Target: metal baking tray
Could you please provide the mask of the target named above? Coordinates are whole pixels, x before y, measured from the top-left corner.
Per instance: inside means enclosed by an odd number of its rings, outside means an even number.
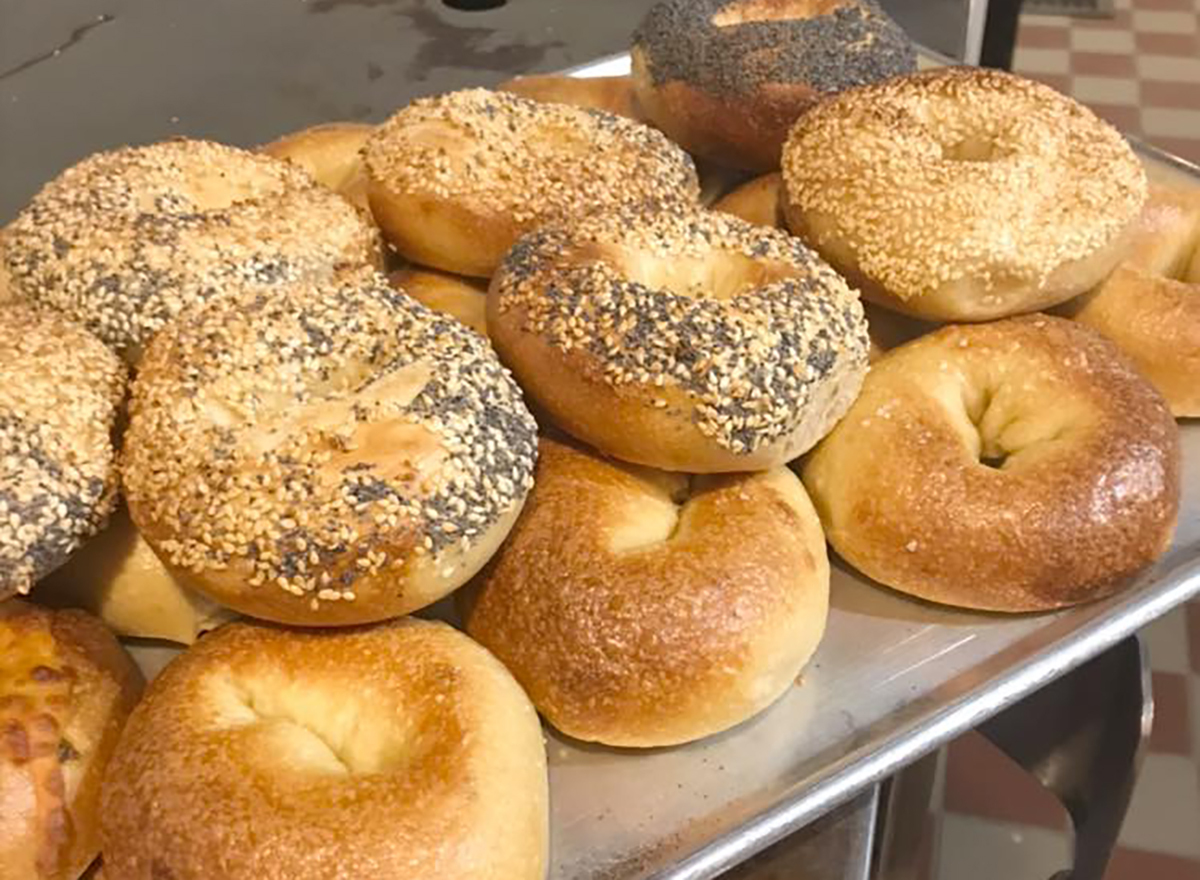
[[[731,731],[691,745],[644,751],[616,749],[575,742],[546,727],[551,784],[553,880],[696,880],[713,877],[866,790],[875,783],[1100,652],[1200,591],[1200,422],[1181,423],[1185,483],[1175,543],[1164,557],[1122,594],[1100,602],[1053,614],[1004,616],[964,612],[923,603],[873,584],[834,559],[828,629],[819,649],[794,688],[768,710]],[[1200,168],[1135,142],[1154,177],[1200,184]],[[627,53],[567,71],[577,77],[628,73]],[[149,673],[156,672],[177,649],[139,644],[133,650]],[[448,602],[430,610],[431,616],[453,616]],[[926,66],[946,62],[929,55]]]

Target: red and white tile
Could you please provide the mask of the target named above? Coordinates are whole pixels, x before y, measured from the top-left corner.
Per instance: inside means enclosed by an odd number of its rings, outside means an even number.
[[[1039,79],[1092,106],[1097,112],[1126,131],[1193,162],[1200,163],[1200,0],[1116,0],[1115,14],[1109,18],[1073,18],[1062,16],[1022,15],[1014,61],[1014,71]]]

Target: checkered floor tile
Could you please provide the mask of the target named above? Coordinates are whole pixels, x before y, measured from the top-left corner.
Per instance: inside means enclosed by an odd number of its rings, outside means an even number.
[[[1200,163],[1200,0],[1115,0],[1115,14],[1108,18],[1071,18],[1062,16],[1022,15],[1014,61],[1015,71],[1044,81],[1092,106],[1096,111],[1126,131],[1193,162]]]

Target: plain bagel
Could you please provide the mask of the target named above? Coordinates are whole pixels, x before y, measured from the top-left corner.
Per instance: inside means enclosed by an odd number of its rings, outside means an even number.
[[[174,660],[154,681],[126,727],[103,785],[102,841],[106,875],[123,880],[341,880],[543,880],[547,863],[548,823],[546,761],[540,725],[529,701],[499,662],[465,636],[443,624],[409,619],[371,628],[304,631],[236,623],[223,627]]]
[[[536,450],[536,425],[522,401],[520,390],[482,337],[451,317],[438,314],[392,288],[373,270],[358,270],[327,283],[293,286],[286,297],[225,297],[161,332],[150,348],[134,386],[122,464],[125,495],[134,524],[172,572],[216,602],[249,615],[289,623],[323,626],[366,622],[397,616],[429,604],[461,585],[487,560],[513,523],[529,489]]]
[[[1093,292],[1066,304],[1065,313],[1111,338],[1164,395],[1176,417],[1200,417],[1200,190],[1181,191],[1159,188],[1152,191],[1151,198],[1133,234],[1130,249],[1115,271]]]
[[[802,476],[835,550],[862,573],[898,590],[940,603],[996,611],[1035,611],[1067,606],[1112,594],[1167,550],[1175,527],[1180,495],[1180,443],[1178,430],[1162,398],[1107,339],[1077,323],[1056,317],[1030,316],[985,324],[947,327],[897,349],[873,365],[854,407],[806,461]]]
[[[1145,201],[1147,182],[1143,165],[1116,129],[1082,105],[1046,86],[999,70],[954,67],[930,70],[845,92],[819,104],[793,126],[783,153],[784,210],[789,228],[817,251],[870,300],[915,317],[941,321],[981,321],[1048,308],[1092,288],[1112,270],[1126,248],[1129,230]]]
[[[828,605],[829,569],[821,526],[798,478],[784,466],[762,473],[696,478],[621,464],[562,441],[542,439],[535,486],[527,511],[498,555],[471,586],[466,602],[466,630],[505,663],[549,722],[571,737],[620,746],[652,747],[682,743],[728,729],[765,708],[790,687],[823,636]]]
[[[548,226],[523,238],[512,250],[491,283],[487,321],[492,342],[531,398],[568,432],[613,457],[648,466],[694,473],[766,469],[792,460],[821,438],[852,403],[866,370],[868,341],[859,297],[826,265],[793,237],[712,211],[597,213],[571,224]]]
[[[575,77],[558,74],[520,76],[504,81],[495,88],[499,91],[506,91],[533,100],[550,103],[560,103],[604,111],[638,121],[643,121],[637,107],[631,78],[627,75],[602,77]]]
[[[361,150],[375,126],[363,123],[336,122],[321,124],[287,134],[260,147],[260,151],[276,158],[288,160],[302,168],[320,183],[342,195],[364,211],[368,209],[366,176],[361,157]]]

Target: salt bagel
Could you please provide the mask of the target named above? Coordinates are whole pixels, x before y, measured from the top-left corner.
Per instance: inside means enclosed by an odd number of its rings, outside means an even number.
[[[361,158],[361,149],[375,126],[363,123],[335,122],[321,124],[290,133],[261,146],[259,150],[265,154],[297,164],[320,183],[342,195],[364,211],[368,209],[365,172]]]
[[[540,103],[505,92],[470,89],[412,102],[378,128],[364,147],[371,209],[391,244],[410,261],[459,274],[488,278],[516,239],[523,233],[545,223],[559,221],[600,208],[647,202],[695,204],[699,186],[691,158],[658,131],[621,117],[569,105]]]
[[[1164,396],[1177,417],[1200,417],[1200,190],[1183,191],[1158,188],[1152,195],[1134,233],[1129,251],[1113,273],[1094,292],[1067,303],[1064,312],[1113,339]]]
[[[135,663],[101,622],[79,610],[52,611],[17,600],[0,601],[0,762],[0,880],[76,880],[99,854],[101,783],[124,724],[145,683]]]
[[[869,299],[915,317],[941,321],[980,321],[1048,308],[1090,289],[1111,271],[1126,247],[1128,232],[1145,199],[1147,184],[1142,164],[1118,132],[1084,106],[1042,84],[1001,71],[972,68],[940,68],[855,89],[823,102],[795,123],[783,152],[784,212],[790,229],[813,247]]]
[[[791,236],[711,211],[597,213],[571,224],[547,226],[519,240],[493,279],[488,298],[488,325],[492,342],[531,398],[565,430],[606,453],[629,462],[693,473],[765,469],[787,462],[808,449],[833,426],[855,397],[867,365],[867,333],[858,296],[827,266]]]
[[[463,584],[489,557],[517,517],[532,479],[536,426],[515,383],[479,334],[393,290],[379,273],[363,269],[322,284],[294,285],[284,297],[224,297],[163,331],[151,345],[134,387],[122,462],[125,495],[133,522],[172,572],[214,601],[252,616],[294,624],[340,625],[384,619],[423,607]]]
[[[634,34],[631,59],[636,99],[645,117],[692,153],[727,166],[762,172],[779,168],[781,147],[792,123],[818,99],[851,87],[916,70],[916,52],[902,30],[873,0],[663,0],[652,6]]]
[[[1175,527],[1180,494],[1180,443],[1178,430],[1162,398],[1110,342],[1085,326],[1061,318],[1034,315],[986,324],[946,327],[889,353],[874,365],[853,408],[804,463],[803,480],[817,508],[830,543],[851,565],[885,585],[932,601],[994,611],[1036,611],[1072,605],[1114,593],[1168,548]]]
[[[389,273],[389,280],[393,286],[434,310],[452,316],[481,335],[486,336],[486,301],[487,285],[479,280],[416,266],[408,266]]]
[[[783,466],[763,473],[696,478],[620,464],[563,441],[542,439],[535,487],[527,511],[498,555],[472,585],[465,603],[467,631],[505,663],[549,722],[571,737],[619,746],[651,747],[682,743],[722,731],[758,713],[791,687],[823,635],[828,605],[829,569],[820,523],[797,477]]]
[[[482,648],[444,624],[409,619],[371,628],[304,631],[235,623],[210,634],[171,663],[151,685],[129,721],[103,784],[102,843],[106,874],[126,880],[332,880],[339,877],[360,880],[543,880],[547,862],[548,822],[546,762],[541,730],[530,702],[502,666]]]
[[[91,334],[54,313],[21,303],[10,303],[0,310],[0,600],[29,590],[36,581],[65,562],[72,552],[103,527],[115,504],[118,477],[112,435],[125,394],[126,370],[120,359]]]
[[[642,121],[633,92],[632,80],[628,75],[601,77],[575,77],[559,74],[518,76],[505,81],[495,87],[499,91],[505,91],[533,100],[551,103],[560,103],[604,111],[638,121]]]
[[[347,202],[316,183],[302,170],[271,157],[206,141],[181,139],[93,154],[46,184],[6,230],[4,255],[16,294],[62,311],[135,363],[150,337],[181,310],[232,291],[249,290],[271,291],[293,281],[329,277],[337,266],[380,261],[378,234]]]

